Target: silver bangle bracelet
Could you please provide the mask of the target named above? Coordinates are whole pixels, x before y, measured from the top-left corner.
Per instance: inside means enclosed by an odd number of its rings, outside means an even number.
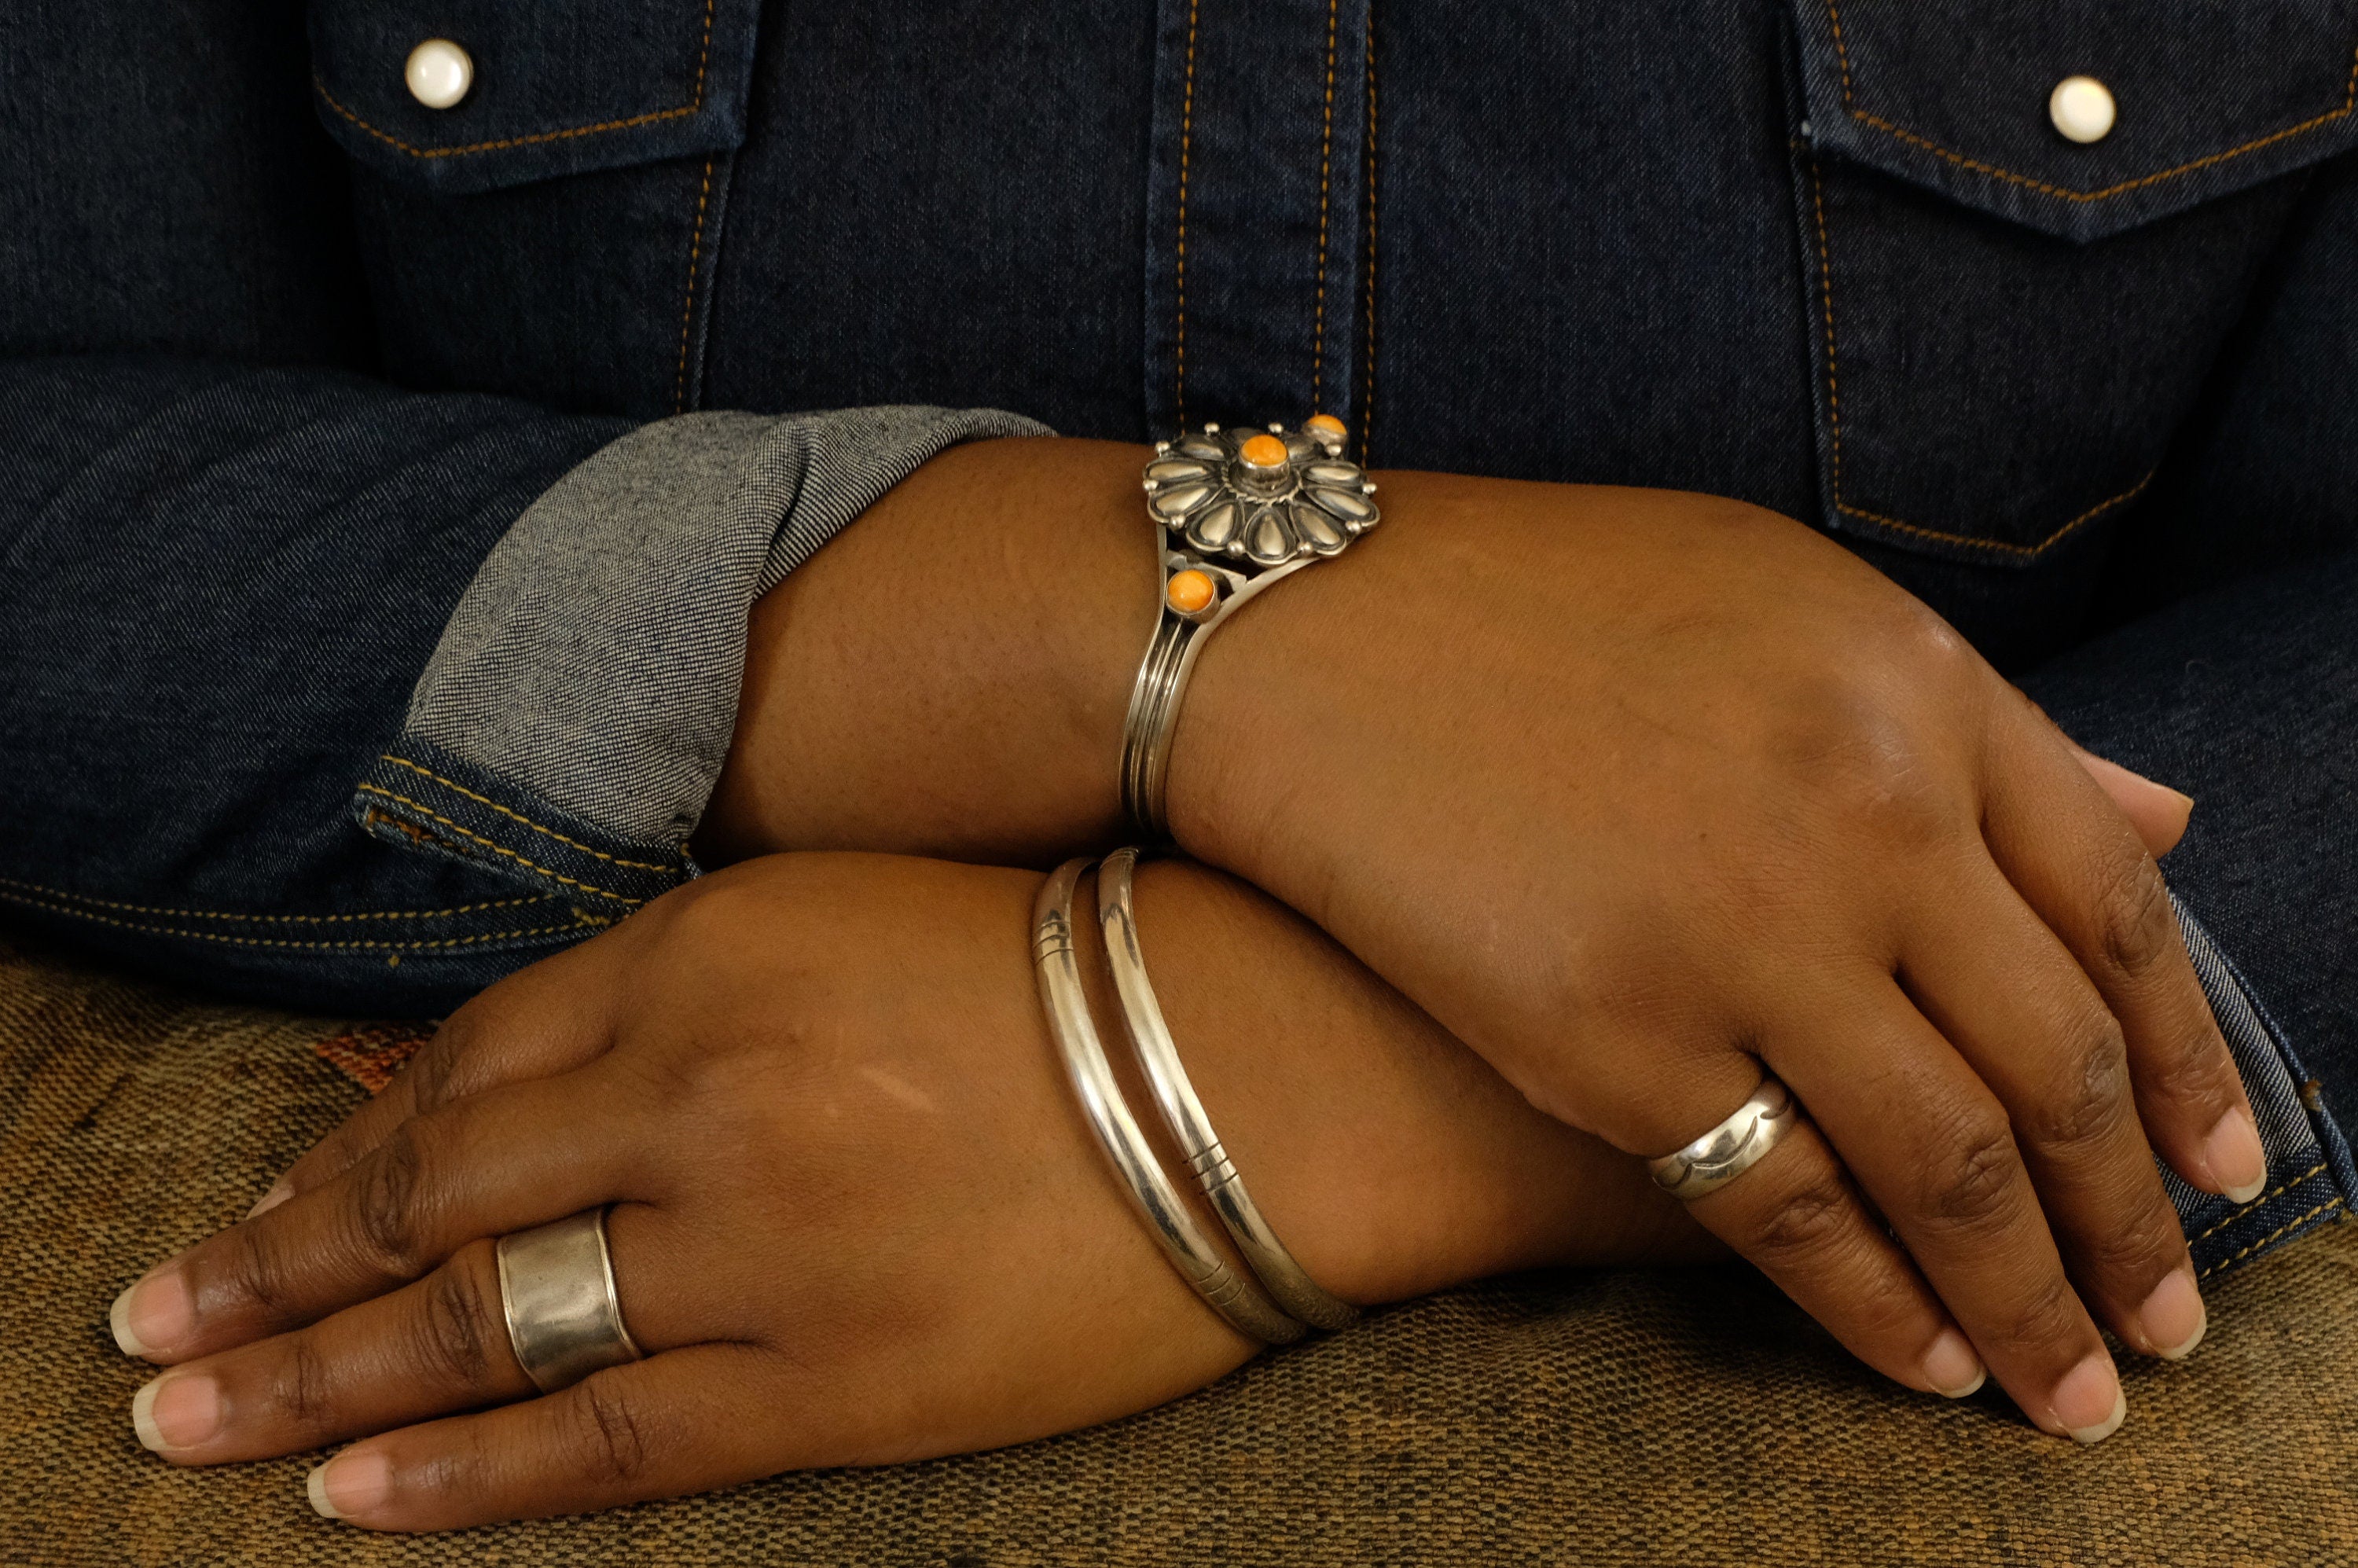
[[[1165,1124],[1189,1161],[1192,1173],[1233,1241],[1263,1287],[1285,1311],[1314,1327],[1331,1331],[1348,1326],[1358,1315],[1357,1309],[1316,1285],[1281,1242],[1252,1198],[1214,1130],[1186,1073],[1148,976],[1137,935],[1133,897],[1133,869],[1141,852],[1132,847],[1109,855],[1099,869],[1098,903],[1107,959],[1129,1033]]]
[[[1270,1345],[1291,1343],[1304,1334],[1304,1325],[1280,1311],[1255,1284],[1230,1270],[1213,1247],[1157,1159],[1124,1099],[1098,1035],[1084,991],[1073,939],[1072,913],[1078,880],[1091,863],[1085,858],[1066,861],[1044,883],[1033,906],[1033,953],[1037,980],[1050,1031],[1087,1121],[1127,1195],[1175,1270],[1238,1333]]]
[[[1222,432],[1217,424],[1158,446],[1143,474],[1150,518],[1169,535],[1162,541],[1163,593],[1157,624],[1136,679],[1125,720],[1120,784],[1124,810],[1137,832],[1151,843],[1168,838],[1166,795],[1172,739],[1201,641],[1253,595],[1316,560],[1336,556],[1379,520],[1372,482],[1343,455],[1346,429],[1339,420],[1318,415],[1294,433],[1272,424],[1266,432]]]

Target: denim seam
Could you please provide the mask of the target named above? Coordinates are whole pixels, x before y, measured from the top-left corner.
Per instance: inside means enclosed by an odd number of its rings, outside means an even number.
[[[2192,1239],[2190,1244],[2201,1241],[2253,1213],[2277,1198],[2304,1185],[2329,1169],[2327,1162],[2321,1162],[2299,1176],[2240,1207]]]
[[[1190,0],[1183,96],[1183,109],[1178,181],[1175,268],[1176,330],[1174,364],[1174,412],[1179,427],[1184,431],[1187,425],[1184,403],[1186,305],[1186,218],[1192,135],[1192,105],[1195,79],[1195,48],[1200,0]]]
[[[330,914],[271,914],[138,905],[0,877],[0,886],[121,912],[181,919],[206,919],[260,924],[332,924],[375,920],[450,918],[471,913],[547,902],[551,895],[484,902],[441,910],[366,912]]]
[[[701,251],[701,238],[707,213],[716,157],[708,156],[705,162],[692,234],[687,283],[684,297],[680,339],[676,376],[675,412],[685,412],[687,404],[686,384],[696,292],[696,285]]]
[[[1817,158],[1804,152],[1810,176],[1821,273],[1821,295],[1825,342],[1827,408],[1830,431],[1829,485],[1833,511],[1915,536],[2034,562],[2086,523],[2140,496],[2158,473],[2158,465],[2124,492],[2100,502],[2060,525],[2036,544],[2028,546],[1938,530],[1847,503],[1843,499],[1842,441],[1837,349],[1833,309],[1830,234],[1824,210],[1822,175]]]
[[[449,148],[416,148],[366,122],[330,94],[323,80],[315,74],[313,80],[316,92],[334,111],[368,135],[412,157],[421,158],[464,156],[622,130],[664,121],[695,116],[703,107],[716,0],[707,0],[696,81],[691,101],[686,105],[590,125],[552,129],[497,140]]]
[[[576,911],[577,919],[571,924],[443,939],[389,942],[298,941],[288,939],[241,936],[126,921],[0,890],[0,901],[124,930],[233,946],[285,949],[403,952],[435,950],[529,936],[574,934],[587,928],[603,929],[613,923]]]
[[[1365,158],[1366,250],[1362,286],[1365,296],[1365,394],[1359,419],[1361,465],[1372,468],[1372,427],[1376,384],[1375,351],[1376,336],[1377,184],[1376,176],[1378,111],[1375,52],[1374,5],[1371,0],[1367,11],[1365,46],[1367,110]]]
[[[357,786],[360,792],[375,795],[419,812],[429,819],[481,845],[495,853],[512,859],[531,871],[566,885],[575,887],[633,908],[642,905],[645,901],[626,896],[585,881],[565,876],[449,819],[420,803],[370,784],[362,783]]]
[[[1851,71],[1839,16],[1838,0],[1828,0],[1827,7],[1840,70],[1843,110],[1854,120],[1963,168],[2069,201],[2098,201],[2193,173],[2308,133],[2350,115],[2358,106],[2358,51],[2353,51],[2353,68],[2342,106],[2221,152],[2210,154],[2177,167],[2087,192],[2064,188],[1960,154],[1921,135],[1855,107]]]
[[[1322,136],[1321,175],[1314,335],[1314,366],[1311,410],[1314,415],[1324,411],[1322,407],[1326,285],[1330,256],[1328,242],[1337,29],[1339,19],[1339,0],[1330,0]]]
[[[2198,1278],[2207,1278],[2221,1271],[2247,1256],[2265,1248],[2294,1230],[2332,1209],[2342,1206],[2346,1201],[2338,1195],[2274,1231],[2201,1271]]]
[[[676,865],[637,861],[605,853],[545,827],[531,818],[415,762],[392,754],[380,754],[380,760],[411,770],[467,798],[511,818],[568,847],[620,867],[675,874],[681,869]]]
[[[688,235],[688,289],[679,304],[679,372],[672,379],[672,413],[686,413],[688,408],[688,327],[696,319],[696,266],[705,254],[705,210],[712,201],[712,167],[718,160],[705,157],[705,184],[696,195],[696,227]]]

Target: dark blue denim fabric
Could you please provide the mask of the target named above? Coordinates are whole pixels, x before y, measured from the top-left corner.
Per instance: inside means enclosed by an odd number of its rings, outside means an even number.
[[[2358,9],[2348,0],[2115,6],[2102,0],[1683,0],[1631,10],[1524,0],[1041,0],[1021,6],[757,0],[45,0],[0,17],[0,873],[24,917],[182,977],[310,1004],[429,1012],[594,922],[466,870],[368,840],[344,811],[476,564],[536,493],[631,423],[697,407],[1003,406],[1076,434],[1144,439],[1175,422],[1343,415],[1376,463],[1710,491],[1770,505],[1837,535],[2017,672],[2053,660],[2039,689],[2082,736],[2203,798],[2174,882],[2333,1101],[2353,1072],[2351,840],[2323,827],[2351,803],[2353,611],[2341,577],[2311,572],[2257,598],[2166,608],[2231,578],[2358,548]],[[474,52],[474,92],[447,113],[404,96],[402,57],[434,35]],[[2047,125],[2047,89],[2081,70],[2114,85],[2118,127],[2084,147]],[[2191,639],[2250,682],[2216,690],[2180,680]]]
[[[0,430],[7,431],[8,491],[0,506],[0,907],[161,973],[308,1006],[446,1009],[489,979],[596,929],[568,900],[373,842],[351,819],[352,786],[396,737],[413,682],[482,557],[533,498],[625,427],[615,419],[564,416],[489,396],[411,395],[345,373],[272,370],[187,359],[86,357],[0,361]]]

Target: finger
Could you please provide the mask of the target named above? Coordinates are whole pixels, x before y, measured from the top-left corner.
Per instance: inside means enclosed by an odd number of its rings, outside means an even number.
[[[2135,1107],[2122,1029],[2071,955],[1995,870],[1985,862],[1965,873],[1952,895],[1928,907],[1902,960],[1906,990],[2006,1108],[2045,1214],[2082,1302],[2129,1345],[2147,1353],[2176,1358],[2190,1353],[2204,1329],[2203,1309],[2180,1219],[2162,1184]]]
[[[1762,1054],[1802,1102],[1996,1378],[2033,1422],[2052,1433],[2092,1443],[2110,1434],[2125,1412],[2117,1376],[2097,1330],[2070,1283],[2018,1152],[2004,1108],[1887,975],[1869,972],[1762,1038]]]
[[[177,1464],[205,1465],[299,1452],[450,1413],[531,1396],[535,1390],[511,1349],[503,1311],[493,1241],[471,1243],[425,1279],[334,1314],[310,1326],[178,1366],[142,1387],[132,1404],[134,1427],[144,1445]]]
[[[2161,873],[2119,812],[2075,763],[2042,720],[2027,712],[2004,747],[2000,783],[1984,806],[1984,837],[2002,872],[2076,959],[2122,1027],[2136,1102],[2153,1148],[2197,1187],[2246,1202],[2266,1185],[2266,1157],[2239,1075],[2191,966]]]
[[[770,1351],[738,1344],[699,1344],[604,1370],[564,1391],[482,1412],[416,1425],[358,1444],[314,1471],[307,1483],[313,1506],[324,1514],[371,1530],[408,1531],[453,1529],[495,1521],[590,1511],[737,1484],[808,1461],[795,1452],[792,1393],[781,1357]]]
[[[2157,860],[2168,854],[2183,838],[2194,804],[2192,797],[2084,750],[2066,736],[2063,741],[2079,764],[2126,817],[2148,853]]]
[[[374,1151],[325,1185],[213,1237],[159,1266],[131,1288],[121,1314],[135,1336],[130,1353],[173,1364],[296,1327],[423,1276],[468,1242],[554,1220],[601,1204],[630,1198],[629,1117],[619,1113],[614,1092],[586,1073],[486,1090],[402,1124]],[[603,1130],[593,1139],[578,1135],[585,1127]]]
[[[132,1403],[132,1422],[143,1444],[178,1465],[205,1465],[290,1454],[536,1394],[515,1356],[507,1326],[496,1242],[484,1238],[467,1245],[424,1279],[335,1314],[309,1326],[175,1367],[143,1387]],[[616,1287],[630,1334],[642,1349],[654,1354],[707,1337],[713,1327],[704,1296],[665,1287],[694,1264],[681,1255],[680,1239],[658,1210],[623,1204],[607,1217]]]
[[[1981,1360],[1909,1259],[1872,1218],[1839,1161],[1815,1128],[1804,1122],[1736,1180],[1688,1205],[1694,1218],[1748,1260],[1864,1362],[1905,1386],[1959,1399],[1978,1390],[1986,1377]]]
[[[432,1038],[381,1091],[296,1162],[249,1212],[248,1219],[328,1182],[378,1146],[392,1130],[409,1118],[498,1085],[567,1072],[595,1059],[608,1045],[599,988],[603,966],[581,961],[579,948],[541,961],[481,993],[444,1022]]]

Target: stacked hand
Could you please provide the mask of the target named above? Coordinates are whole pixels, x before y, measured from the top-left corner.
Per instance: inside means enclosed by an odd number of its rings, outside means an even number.
[[[1707,496],[1400,473],[1383,475],[1385,526],[1252,604],[1206,645],[1174,740],[1171,814],[1182,844],[1305,913],[1476,1051],[1541,1108],[1634,1154],[1662,1155],[1717,1125],[1773,1071],[1815,1123],[1694,1210],[1870,1363],[1910,1387],[1961,1390],[1989,1370],[2042,1428],[2089,1439],[2111,1431],[2122,1406],[2099,1324],[2141,1352],[2184,1354],[2204,1322],[2185,1246],[2152,1154],[2203,1190],[2246,1196],[2266,1175],[2258,1134],[2132,812],[2165,848],[2184,802],[2108,769],[2109,795],[2057,730],[1924,606],[1837,546],[1789,519]],[[770,848],[843,842],[977,857],[1037,855],[1112,827],[1120,717],[1153,611],[1151,535],[1139,515],[1133,449],[1014,442],[961,449],[930,464],[763,607],[737,751],[716,806],[716,839]]]

